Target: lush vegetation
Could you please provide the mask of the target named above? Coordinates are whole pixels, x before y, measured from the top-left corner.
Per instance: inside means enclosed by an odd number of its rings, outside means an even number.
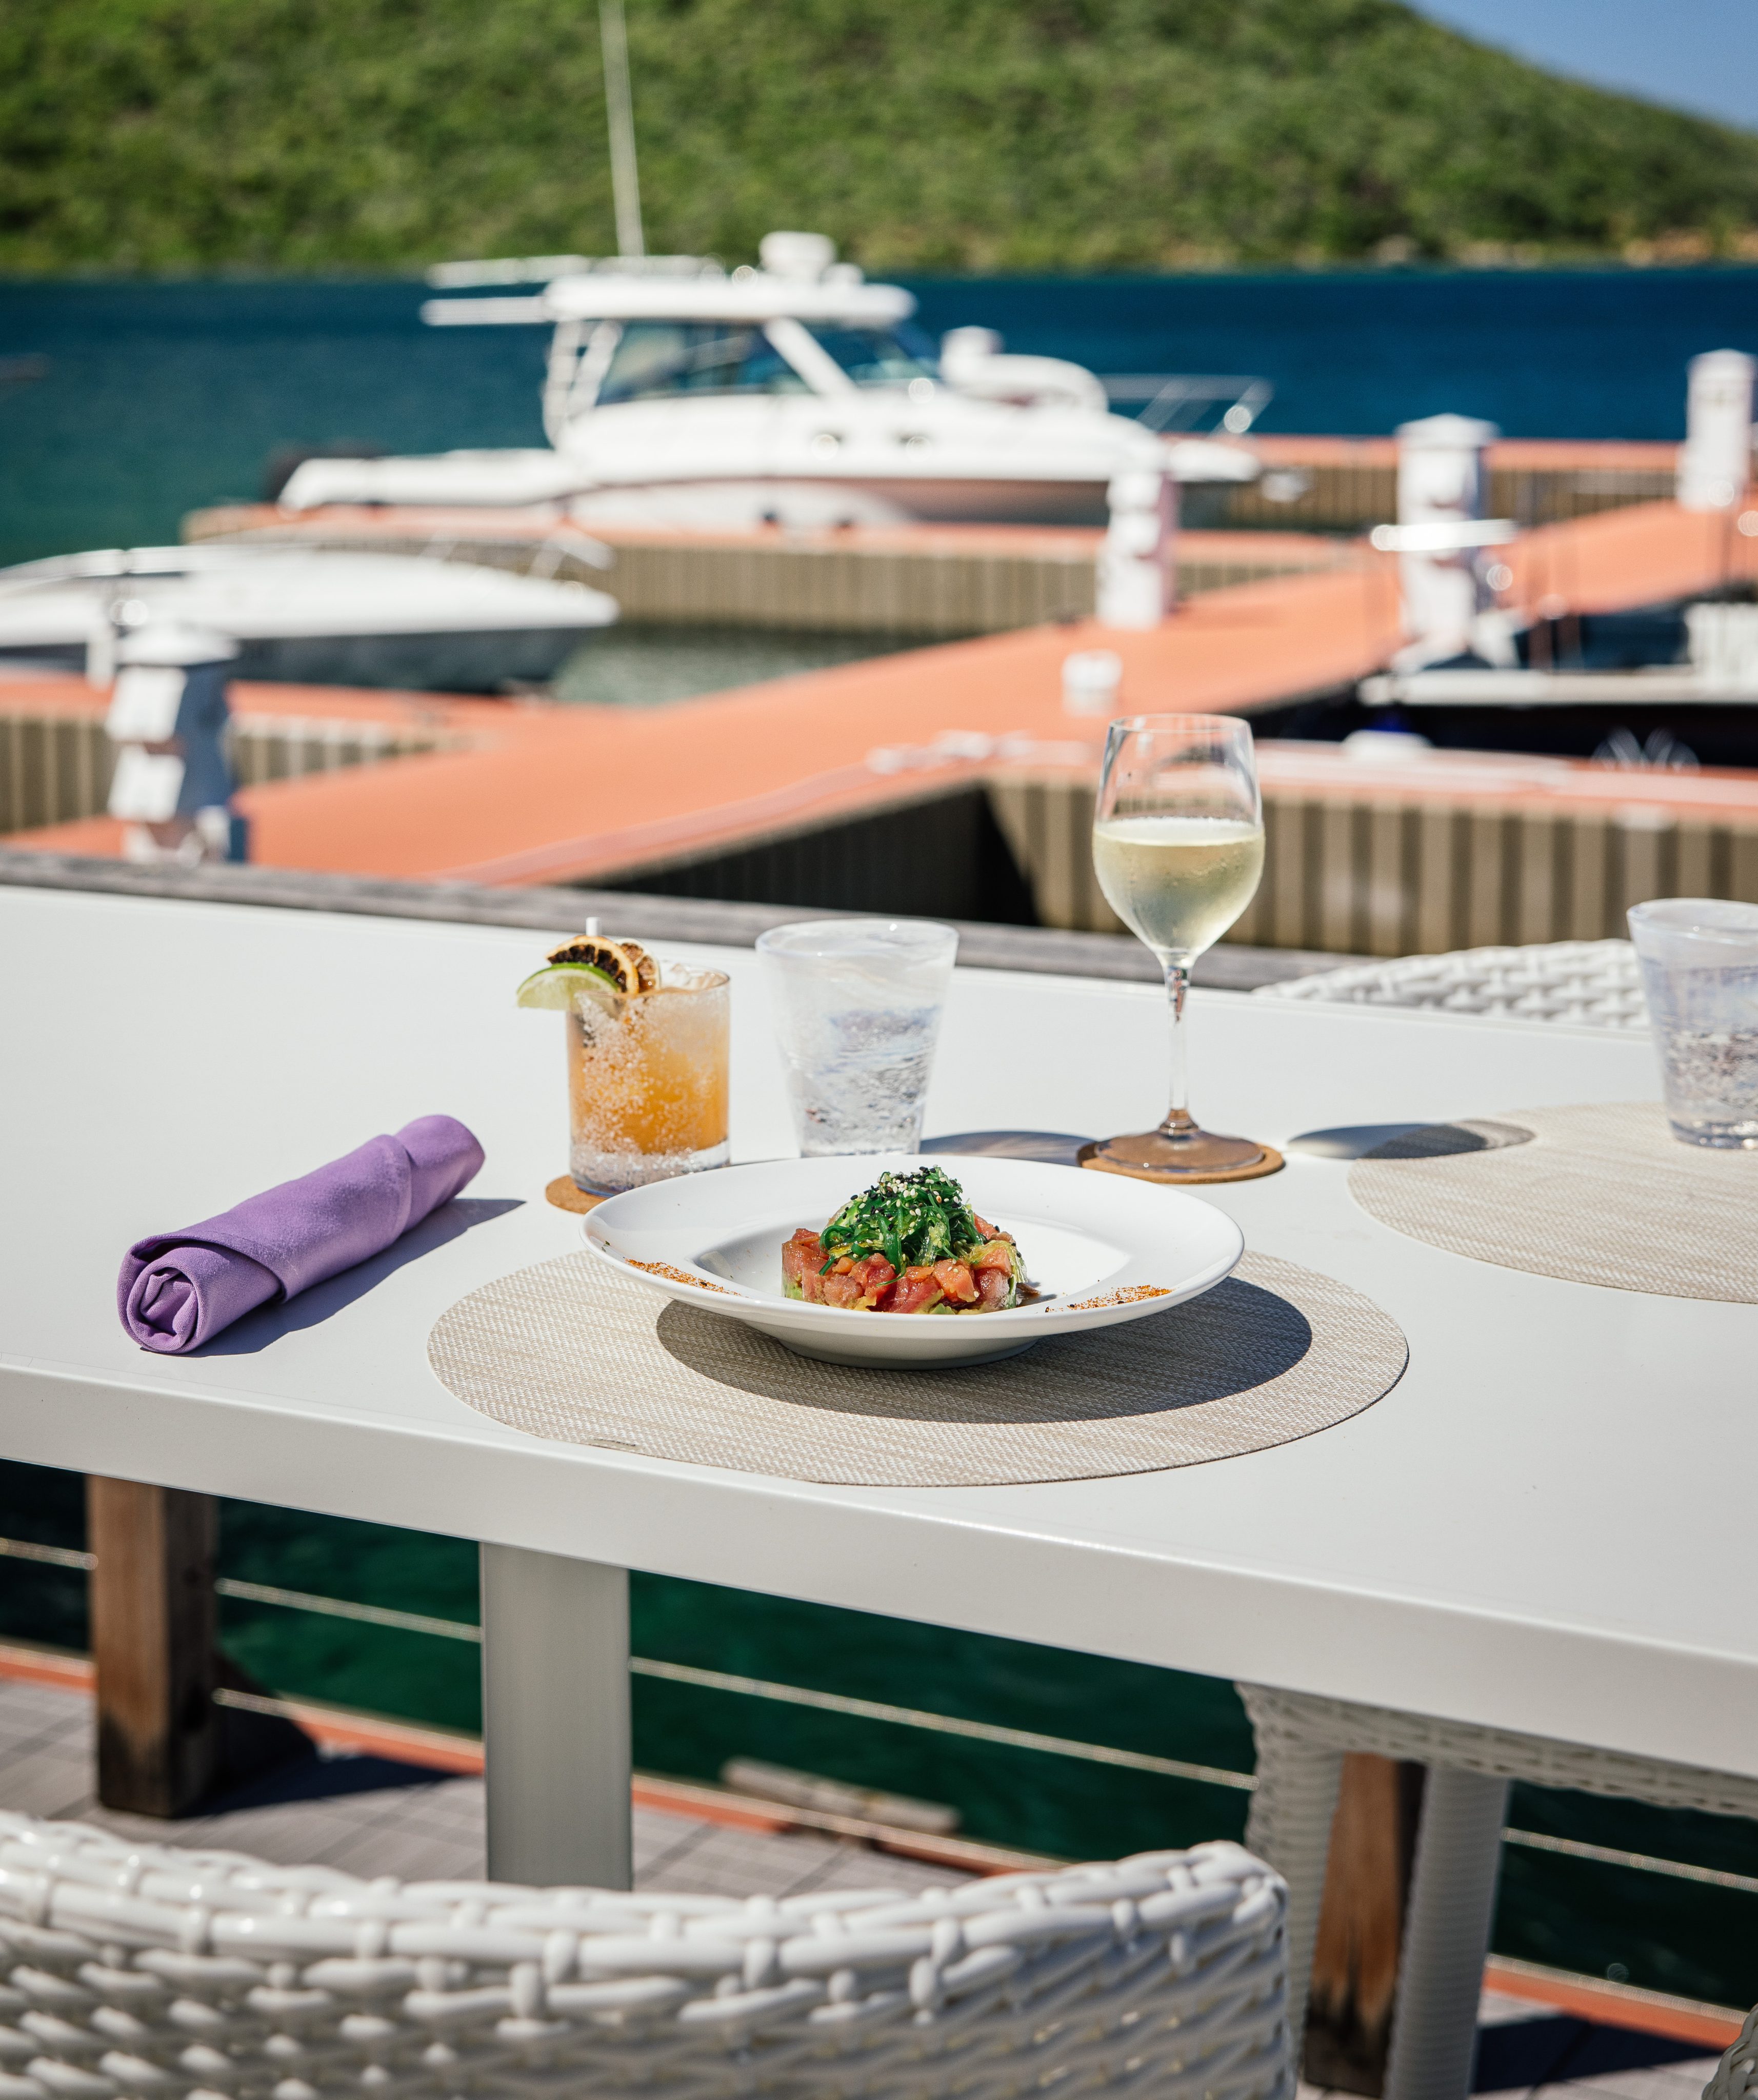
[[[743,258],[771,225],[820,227],[870,267],[911,270],[1101,269],[1412,256],[1485,261],[1608,254],[1674,259],[1758,250],[1758,138],[1556,80],[1435,26],[1389,0],[629,0],[629,35],[649,245]],[[0,12],[0,267],[20,270],[399,267],[447,254],[606,249],[612,226],[594,0],[11,0]]]

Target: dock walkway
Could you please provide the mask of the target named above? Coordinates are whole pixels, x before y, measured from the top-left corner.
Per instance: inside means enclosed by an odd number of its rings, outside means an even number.
[[[435,701],[424,696],[318,695],[311,689],[243,689],[240,712],[312,714],[340,708],[425,717],[436,726],[434,747],[391,765],[358,765],[245,790],[255,858],[270,866],[502,885],[621,879],[928,799],[1014,769],[1089,779],[1098,762],[1102,725],[1063,712],[1060,667],[1071,650],[1106,646],[1123,660],[1119,708],[1260,713],[1299,698],[1344,690],[1385,664],[1401,641],[1395,561],[1358,550],[1349,567],[1287,576],[1210,593],[1150,632],[1120,632],[1083,621],[939,645],[647,710]],[[1729,518],[1652,503],[1533,531],[1508,549],[1507,604],[1520,615],[1551,619],[1691,597],[1758,579],[1758,544]],[[121,827],[95,818],[19,834],[11,843],[78,854],[118,852]],[[100,705],[64,680],[57,686],[68,708]],[[0,711],[28,704],[24,686],[0,686]]]

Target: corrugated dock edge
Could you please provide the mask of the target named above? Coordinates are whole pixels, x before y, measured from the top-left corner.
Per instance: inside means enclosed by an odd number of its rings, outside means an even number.
[[[423,883],[222,863],[184,868],[0,848],[0,885],[562,932],[581,929],[592,915],[632,938],[750,946],[767,928],[810,918],[854,915],[802,907],[748,904],[568,888],[493,888],[466,884]],[[1160,973],[1151,953],[1129,936],[954,921],[960,933],[959,960],[967,967],[1158,983]],[[1347,965],[1363,956],[1226,945],[1201,959],[1194,981],[1210,989],[1248,991],[1261,985]]]

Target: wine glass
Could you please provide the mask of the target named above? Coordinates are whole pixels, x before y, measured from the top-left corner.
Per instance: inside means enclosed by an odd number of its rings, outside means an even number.
[[[1255,894],[1264,865],[1264,831],[1251,730],[1243,720],[1226,717],[1159,714],[1116,719],[1108,727],[1093,831],[1093,858],[1099,885],[1117,915],[1155,952],[1164,970],[1171,1010],[1171,1106],[1156,1131],[1112,1138],[1082,1151],[1083,1162],[1149,1180],[1208,1179],[1249,1172],[1266,1161],[1266,1149],[1250,1140],[1201,1131],[1187,1107],[1184,1011],[1191,965],[1235,921]]]

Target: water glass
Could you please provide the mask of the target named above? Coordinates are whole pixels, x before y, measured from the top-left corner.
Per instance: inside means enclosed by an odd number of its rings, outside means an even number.
[[[1667,1108],[1673,1134],[1685,1142],[1723,1148],[1758,1149],[1758,905],[1707,899],[1670,899],[1643,903],[1631,909],[1627,916],[1641,964],[1650,1021],[1662,1065]]]
[[[806,1157],[917,1150],[921,1137],[925,1096],[943,1006],[956,957],[957,935],[951,928],[924,920],[818,920],[773,929],[759,937],[801,1151]]]

